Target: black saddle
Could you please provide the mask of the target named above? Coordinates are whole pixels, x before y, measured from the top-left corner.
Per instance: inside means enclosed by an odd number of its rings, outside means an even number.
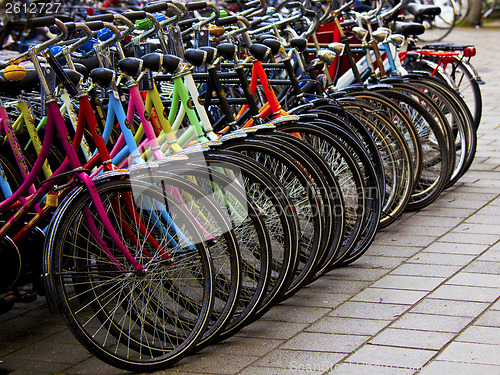
[[[222,43],[217,46],[217,51],[219,55],[223,56],[225,60],[230,60],[234,59],[234,56],[236,51],[236,47],[234,44],[230,43]]]
[[[271,49],[265,45],[257,43],[250,45],[249,51],[252,56],[257,60],[260,61],[264,61],[271,53]]]
[[[416,3],[409,3],[406,8],[408,12],[417,18],[422,18],[425,16],[435,16],[440,14],[442,9],[438,6],[428,5],[424,5]]]
[[[93,82],[100,86],[105,88],[110,86],[112,81],[114,80],[115,74],[114,70],[109,69],[105,68],[99,68],[91,70],[90,75],[89,75]]]
[[[401,34],[405,36],[420,35],[424,33],[425,31],[425,27],[421,24],[420,23],[408,22],[394,21],[392,29],[394,33]]]
[[[204,46],[199,48],[206,53],[206,64],[210,64],[214,62],[214,61],[217,57],[217,49],[213,47],[208,46]]]
[[[135,76],[139,74],[139,73],[142,69],[143,63],[141,59],[133,57],[128,57],[118,61],[118,66],[120,70],[129,76]]]
[[[280,51],[281,47],[281,42],[278,40],[274,38],[267,38],[262,41],[262,45],[263,44],[271,49],[271,54],[274,55],[275,55]]]
[[[307,43],[307,39],[300,37],[293,37],[289,42],[292,47],[297,49],[300,52],[302,52],[306,50],[308,42]]]
[[[199,49],[187,49],[184,54],[184,57],[187,62],[192,65],[197,67],[201,66],[205,64],[207,59],[207,54],[208,53],[203,50]]]

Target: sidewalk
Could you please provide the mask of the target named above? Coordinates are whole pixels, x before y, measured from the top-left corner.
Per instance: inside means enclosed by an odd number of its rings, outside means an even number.
[[[478,149],[474,164],[464,177],[429,207],[418,212],[405,214],[402,219],[378,234],[374,243],[362,258],[349,267],[336,270],[300,291],[295,296],[274,308],[262,318],[223,343],[211,346],[180,362],[176,367],[156,374],[239,374],[243,375],[320,374],[367,374],[374,375],[439,374],[496,375],[500,373],[500,175],[500,28],[487,27],[482,29],[459,29],[452,32],[447,41],[476,44],[478,53],[473,62],[486,84],[482,86],[483,100],[483,119],[479,131]],[[0,318],[0,374],[121,374],[120,370],[111,367],[92,357],[73,337],[60,316],[48,313],[44,300],[40,299],[35,304],[19,305]]]

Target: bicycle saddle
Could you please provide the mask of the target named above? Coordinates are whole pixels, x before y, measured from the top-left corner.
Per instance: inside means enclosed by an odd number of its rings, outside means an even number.
[[[151,71],[159,71],[162,69],[163,65],[163,57],[164,55],[160,53],[150,53],[141,57],[141,58],[143,62],[143,68],[147,69]]]
[[[271,54],[274,55],[275,55],[280,51],[281,47],[281,42],[276,39],[272,38],[268,38],[264,40],[263,39],[262,44],[263,44],[271,49]]]
[[[206,64],[211,64],[217,57],[217,49],[213,47],[208,46],[205,46],[198,48],[206,53]]]
[[[10,95],[17,95],[24,91],[30,91],[39,89],[40,81],[38,75],[33,68],[26,69],[26,74],[25,78],[20,81],[7,81],[3,75],[3,70],[0,74],[1,81],[0,82],[0,91],[7,93]]]
[[[306,50],[307,46],[307,39],[300,37],[294,37],[289,42],[292,47],[297,49],[300,52],[302,52]]]
[[[109,86],[114,79],[115,74],[114,70],[109,69],[105,68],[96,68],[91,71],[89,75],[93,82],[100,86],[105,88]]]
[[[64,73],[68,76],[69,79],[75,87],[77,87],[82,79],[82,74],[81,74],[75,70],[69,69],[63,69]]]
[[[180,67],[182,62],[182,59],[174,55],[164,54],[163,57],[163,62],[162,66],[165,71],[172,74],[176,72]]]
[[[187,62],[192,65],[198,67],[206,63],[207,59],[207,54],[208,53],[203,50],[199,49],[187,49],[185,52],[184,57]]]
[[[425,32],[425,28],[421,23],[407,22],[395,21],[393,24],[393,32],[397,34],[401,34],[405,36],[417,35],[421,35]]]
[[[416,3],[409,3],[406,8],[409,13],[416,17],[431,16],[439,15],[441,13],[441,9],[439,6],[425,5],[420,4]]]
[[[74,63],[75,70],[79,73],[85,78],[88,78],[89,74],[89,71],[85,65],[78,63]]]
[[[120,70],[129,76],[136,76],[141,71],[143,63],[141,59],[133,57],[128,57],[118,61],[118,66]]]
[[[267,56],[268,57],[271,52],[271,49],[265,45],[257,43],[250,45],[249,51],[252,56],[259,61],[265,60]]]
[[[236,47],[234,44],[228,43],[222,43],[217,46],[217,52],[227,60],[231,60],[235,58],[234,57],[236,51]]]

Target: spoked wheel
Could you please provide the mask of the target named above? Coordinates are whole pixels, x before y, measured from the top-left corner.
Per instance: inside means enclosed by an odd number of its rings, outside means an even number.
[[[47,287],[49,294],[55,299],[71,330],[87,349],[104,361],[119,368],[135,371],[150,371],[162,369],[181,359],[201,338],[210,319],[213,300],[213,275],[209,253],[199,229],[182,206],[153,185],[124,179],[100,182],[97,187],[108,216],[116,228],[116,232],[134,259],[144,268],[139,272],[115,245],[100,222],[89,194],[79,188],[58,209],[51,223],[46,240]],[[97,232],[105,244],[96,240]],[[175,221],[177,228],[170,224]]]

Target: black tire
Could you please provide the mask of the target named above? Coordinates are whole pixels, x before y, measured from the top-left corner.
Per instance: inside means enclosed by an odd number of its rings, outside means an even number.
[[[102,360],[116,367],[131,371],[153,371],[163,369],[183,358],[201,338],[210,319],[213,299],[213,275],[208,248],[201,242],[182,245],[176,233],[164,223],[165,227],[177,241],[177,246],[169,247],[163,235],[154,234],[163,251],[159,251],[145,239],[140,248],[135,248],[122,231],[116,231],[133,255],[146,269],[145,273],[137,272],[103,231],[99,230],[106,242],[108,249],[126,273],[116,266],[90,233],[83,221],[84,211],[93,217],[96,227],[101,229],[90,196],[82,187],[74,192],[58,207],[48,231],[45,247],[46,265],[46,283],[49,294],[54,299],[73,333],[88,350]],[[134,208],[141,214],[142,222],[150,223],[146,218],[153,213],[152,202],[169,202],[169,211],[183,221],[182,233],[189,238],[200,238],[199,230],[184,209],[155,186],[141,182],[124,179],[113,179],[96,184],[97,190],[110,216],[112,202],[134,196]],[[122,222],[125,211],[121,209],[119,219],[114,211],[111,219],[117,223]],[[134,225],[133,218],[126,218],[129,225]],[[80,236],[87,241],[76,241]],[[175,322],[185,322],[180,327]],[[154,233],[154,225],[149,230]],[[164,256],[166,251],[170,258]]]

